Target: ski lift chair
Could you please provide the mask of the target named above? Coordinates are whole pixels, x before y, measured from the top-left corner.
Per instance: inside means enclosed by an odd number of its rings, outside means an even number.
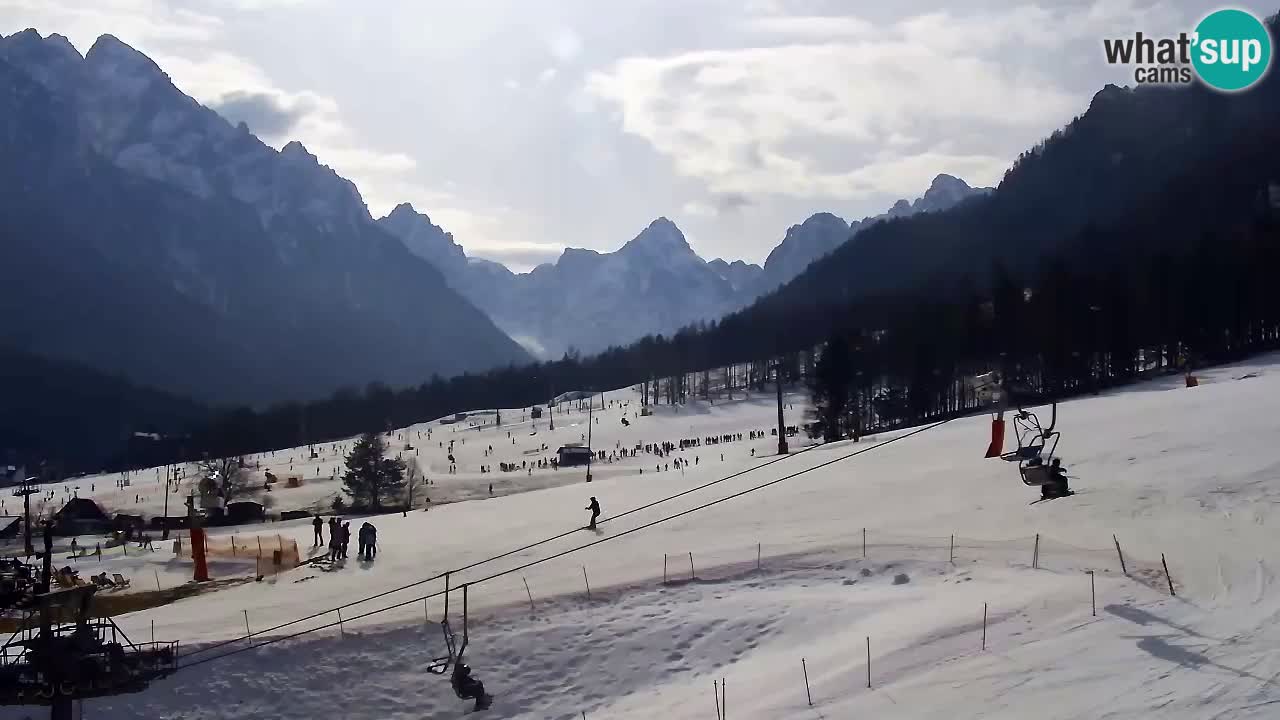
[[[1020,464],[1019,469],[1024,484],[1028,486],[1041,486],[1049,484],[1053,482],[1053,477],[1050,471],[1050,466],[1045,464],[1038,458],[1025,461]]]
[[[476,710],[487,709],[494,698],[481,689],[477,695],[474,689],[470,692],[465,688],[468,680],[476,682],[470,675],[470,669],[464,662],[464,656],[469,640],[468,609],[468,585],[464,584],[462,588],[463,592],[463,635],[461,645],[457,644],[456,637],[452,632],[448,624],[447,615],[442,622],[449,654],[446,658],[437,659],[428,667],[428,671],[437,674],[442,674],[452,666],[450,685],[457,697],[462,700],[474,700]],[[448,583],[448,576],[446,576],[446,586]],[[446,607],[448,602],[446,592]]]
[[[457,646],[457,638],[450,625],[449,616],[450,575],[446,574],[445,602],[444,613],[440,624],[446,647],[446,655],[434,659],[426,668],[427,672],[438,675],[442,675],[449,671],[450,667],[456,665],[462,655]],[[464,598],[464,612],[463,616],[464,638],[463,649],[465,649],[467,630],[467,615],[466,600],[467,588],[464,584],[463,588]]]
[[[445,639],[447,655],[434,659],[426,668],[427,672],[438,675],[442,675],[446,673],[455,662],[459,656],[456,649],[456,636],[453,632],[447,619],[441,621],[440,625]]]

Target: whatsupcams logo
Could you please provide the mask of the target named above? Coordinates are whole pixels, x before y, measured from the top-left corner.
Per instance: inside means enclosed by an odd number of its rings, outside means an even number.
[[[1209,87],[1226,92],[1245,90],[1258,82],[1268,70],[1272,54],[1272,38],[1264,22],[1248,12],[1236,9],[1222,9],[1206,15],[1191,33],[1181,33],[1175,38],[1152,38],[1138,31],[1133,38],[1104,39],[1104,49],[1108,64],[1135,66],[1134,75],[1135,82],[1145,84],[1190,84],[1196,76]]]

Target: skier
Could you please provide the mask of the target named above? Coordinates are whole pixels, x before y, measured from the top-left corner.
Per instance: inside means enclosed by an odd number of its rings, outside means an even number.
[[[322,531],[324,523],[319,514],[316,514],[312,522],[314,533],[314,540],[313,547],[320,547],[324,545]]]
[[[596,497],[590,497],[590,504],[583,509],[592,511],[588,529],[595,530],[597,526],[596,527],[597,520],[601,513],[601,509]]]
[[[494,698],[485,692],[483,683],[472,675],[469,665],[462,663],[455,665],[451,681],[456,694],[463,699],[475,699],[475,711],[487,709]]]

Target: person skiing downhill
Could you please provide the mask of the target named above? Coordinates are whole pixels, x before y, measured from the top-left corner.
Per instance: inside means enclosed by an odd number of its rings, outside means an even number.
[[[601,513],[601,509],[596,497],[590,497],[590,504],[583,509],[592,511],[588,529],[595,530],[597,527],[597,520]]]

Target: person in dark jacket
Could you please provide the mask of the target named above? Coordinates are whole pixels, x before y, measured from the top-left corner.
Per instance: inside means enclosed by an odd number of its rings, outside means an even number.
[[[585,509],[590,510],[592,514],[589,522],[588,529],[596,529],[597,520],[601,513],[601,509],[596,497],[590,497],[590,503]]]
[[[337,526],[332,526],[328,544],[329,552],[328,559],[332,562],[336,561],[340,558],[341,544],[340,538],[341,534]]]
[[[451,681],[452,686],[459,697],[466,699],[475,699],[475,710],[483,710],[489,707],[493,698],[485,692],[483,683],[471,674],[471,669],[468,665],[461,663],[455,666]]]
[[[340,544],[340,557],[345,560],[348,556],[348,548],[351,537],[350,522],[342,523],[340,533],[341,537]]]
[[[322,531],[324,523],[320,516],[316,514],[312,522],[314,533],[314,540],[313,547],[322,547],[324,544]]]
[[[372,561],[376,555],[376,528],[371,523],[365,522],[361,527],[359,531],[359,537],[360,549],[358,555],[359,559],[367,561]]]
[[[366,551],[368,535],[368,529],[369,525],[366,521],[359,529],[358,534],[358,550],[357,554],[358,560],[362,561],[366,559]]]

